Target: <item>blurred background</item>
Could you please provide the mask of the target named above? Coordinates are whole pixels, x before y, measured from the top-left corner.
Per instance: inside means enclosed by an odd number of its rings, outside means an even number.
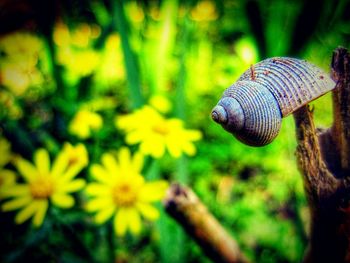
[[[146,153],[142,173],[146,181],[159,180],[182,183],[191,187],[225,228],[234,236],[252,262],[300,262],[307,244],[309,217],[301,177],[297,169],[294,153],[296,145],[293,118],[289,117],[283,120],[281,132],[274,142],[262,148],[255,148],[243,145],[210,119],[211,110],[226,89],[252,64],[271,56],[290,56],[306,59],[329,72],[332,51],[339,46],[350,48],[350,0],[332,1],[233,0],[223,1],[214,0],[184,1],[168,0],[131,1],[105,0],[101,1],[75,0],[30,1],[2,0],[0,6],[0,177],[0,189],[6,189],[6,180],[13,184],[25,182],[15,164],[20,157],[32,162],[35,150],[45,148],[54,160],[64,143],[83,144],[88,154],[88,165],[77,175],[88,183],[93,180],[89,169],[93,163],[99,163],[102,154],[106,152],[116,153],[125,145],[134,155],[141,147],[127,138],[128,131],[115,124],[120,116],[129,116],[146,106],[151,107],[166,121],[172,119],[180,120],[184,130],[200,132],[200,136],[190,142],[191,146],[179,156],[168,150],[156,156]],[[85,211],[86,195],[83,190],[74,193],[75,205],[66,210],[50,204],[42,226],[34,227],[29,220],[18,225],[14,220],[17,211],[0,211],[0,262],[22,262],[29,258],[41,262],[210,262],[199,248],[163,210],[159,201],[156,205],[160,216],[153,222],[144,219],[142,230],[139,234],[129,233],[119,237],[113,233],[111,219],[102,224],[96,224],[91,213]],[[332,124],[332,97],[328,94],[312,103],[317,126],[328,127]],[[0,192],[0,205],[8,201]],[[145,118],[141,124],[146,126],[152,120]],[[177,144],[177,138],[172,136],[173,143]]]

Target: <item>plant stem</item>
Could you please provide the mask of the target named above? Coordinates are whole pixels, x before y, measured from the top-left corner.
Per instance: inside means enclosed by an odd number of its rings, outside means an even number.
[[[143,99],[141,91],[141,86],[140,75],[137,58],[130,45],[128,37],[128,26],[123,7],[122,1],[112,1],[113,7],[113,14],[118,31],[120,35],[121,39],[122,48],[124,56],[124,61],[127,75],[128,85],[132,102],[132,108],[134,109],[140,107],[143,103]]]

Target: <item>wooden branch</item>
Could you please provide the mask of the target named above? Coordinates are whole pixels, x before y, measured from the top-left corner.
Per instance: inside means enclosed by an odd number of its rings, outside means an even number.
[[[349,200],[350,194],[349,181],[350,175],[349,171],[350,157],[350,70],[349,66],[350,56],[347,49],[339,48],[334,51],[332,62],[332,78],[337,83],[337,87],[333,92],[334,122],[333,127],[320,133],[315,128],[312,113],[307,106],[300,109],[294,115],[296,126],[296,132],[298,144],[296,152],[298,165],[304,177],[304,184],[311,211],[311,226],[309,248],[303,262],[350,262],[350,209]]]
[[[333,109],[334,123],[331,131],[331,135],[336,146],[337,151],[339,155],[339,167],[340,172],[339,177],[350,176],[350,55],[346,49],[338,49],[333,55],[331,76],[337,84],[337,88],[333,93]]]
[[[294,113],[294,118],[296,123],[297,131],[296,135],[297,135],[298,146],[296,151],[297,161],[300,170],[304,171],[304,182],[306,191],[312,205],[319,202],[319,197],[323,196],[327,197],[333,193],[336,187],[337,182],[336,180],[329,171],[324,161],[323,161],[317,133],[313,121],[313,115],[308,106],[300,108],[297,112]]]
[[[205,254],[215,262],[248,262],[242,253],[237,243],[225,230],[193,192],[189,188],[181,186],[178,184],[172,184],[169,189],[166,197],[164,201],[164,205],[168,214],[174,218],[197,243],[202,249]]]

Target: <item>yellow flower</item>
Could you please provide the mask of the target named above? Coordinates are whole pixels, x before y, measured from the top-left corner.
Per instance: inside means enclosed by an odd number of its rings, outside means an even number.
[[[55,25],[53,33],[53,39],[56,45],[61,46],[68,46],[70,43],[70,33],[68,27],[64,23],[60,22],[59,22]]]
[[[0,83],[7,87],[12,92],[17,96],[23,95],[30,86],[40,86],[44,81],[42,73],[38,70],[37,65],[40,58],[43,53],[43,45],[41,40],[37,36],[23,32],[17,32],[6,35],[0,39],[0,52],[5,54],[0,64]]]
[[[20,224],[32,217],[34,226],[39,226],[42,224],[49,205],[49,199],[53,205],[63,208],[69,208],[73,206],[75,202],[70,193],[81,190],[85,185],[85,180],[81,179],[73,179],[87,163],[84,161],[72,162],[71,150],[66,149],[71,146],[65,146],[53,163],[50,170],[50,159],[47,150],[43,149],[37,150],[34,154],[34,165],[25,159],[20,158],[14,163],[17,169],[24,179],[25,183],[16,183],[7,187],[2,189],[1,193],[4,198],[13,198],[5,202],[2,206],[2,211],[11,211],[20,209],[15,218],[15,223]],[[82,146],[77,146],[79,152]]]
[[[65,66],[68,71],[71,75],[77,75],[77,77],[82,77],[87,76],[93,73],[98,67],[100,59],[100,54],[92,49],[88,48],[81,50],[75,50],[69,47],[62,47],[58,52],[58,56],[57,58],[59,63]]]
[[[218,17],[218,15],[216,11],[215,3],[211,2],[213,1],[204,0],[197,3],[197,4],[193,10],[191,10],[191,18],[196,21],[209,21],[216,20]]]
[[[78,25],[74,30],[70,31],[67,25],[59,21],[54,28],[53,37],[55,44],[61,47],[68,46],[70,45],[82,48],[86,48],[91,44],[91,40],[96,39],[100,35],[101,31],[100,27],[97,25],[92,25],[84,23]]]
[[[148,154],[156,158],[162,157],[165,153],[166,148],[169,151],[170,155],[176,158],[180,157],[182,153],[192,156],[197,152],[193,142],[201,139],[201,133],[197,130],[190,130],[183,128],[184,125],[182,120],[176,118],[166,119],[154,109],[148,106],[145,106],[131,114],[124,116],[118,116],[116,119],[116,126],[121,129],[127,132],[126,141],[129,144],[135,144],[140,143],[140,149],[144,154]]]
[[[143,165],[143,155],[137,152],[132,158],[128,148],[122,148],[118,153],[118,157],[116,160],[111,154],[105,153],[101,159],[102,165],[94,164],[91,168],[91,174],[97,182],[90,183],[86,188],[86,193],[93,198],[86,204],[86,209],[91,212],[96,212],[95,219],[96,223],[101,224],[105,222],[114,216],[114,225],[115,233],[120,236],[124,235],[128,229],[134,234],[138,234],[141,230],[141,222],[140,215],[149,220],[154,220],[158,218],[159,214],[158,210],[149,203],[161,200],[164,196],[168,183],[162,180],[147,183],[141,174],[141,170]]]
[[[70,133],[75,135],[82,139],[85,139],[91,136],[91,130],[95,130],[95,131],[101,128],[103,123],[102,117],[98,114],[84,109],[79,111],[78,111],[72,120],[69,125],[69,131]]]
[[[96,25],[91,25],[83,23],[78,26],[73,30],[70,31],[67,25],[60,22],[55,25],[53,35],[54,41],[58,47],[57,54],[57,61],[66,68],[67,77],[72,80],[86,76],[87,76],[95,72],[100,64],[101,55],[91,47],[92,45],[92,40],[98,37],[100,33],[100,28]]]
[[[10,60],[12,62],[16,62],[20,63],[23,61],[31,61],[30,64],[35,65],[38,60],[39,52],[42,50],[43,46],[42,42],[40,38],[32,34],[25,32],[17,32],[8,34],[0,38],[0,50],[6,54],[6,60]]]
[[[8,88],[14,95],[18,96],[22,96],[27,90],[31,86],[37,86],[43,83],[44,81],[42,74],[36,67],[37,66],[29,64],[23,63],[8,63],[3,66],[1,73],[1,80],[2,84]]]
[[[80,170],[84,167],[88,165],[88,154],[85,145],[81,143],[74,147],[69,143],[65,143],[63,147],[63,151],[66,155],[68,160],[68,165],[75,168],[76,169]]]

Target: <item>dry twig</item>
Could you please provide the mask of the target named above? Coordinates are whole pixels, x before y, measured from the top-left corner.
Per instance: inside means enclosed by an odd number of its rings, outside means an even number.
[[[164,203],[166,210],[185,230],[200,246],[203,250],[205,254],[215,262],[248,262],[240,250],[237,243],[226,231],[208,210],[191,189],[181,186],[178,184],[173,184],[169,189],[166,197]]]

